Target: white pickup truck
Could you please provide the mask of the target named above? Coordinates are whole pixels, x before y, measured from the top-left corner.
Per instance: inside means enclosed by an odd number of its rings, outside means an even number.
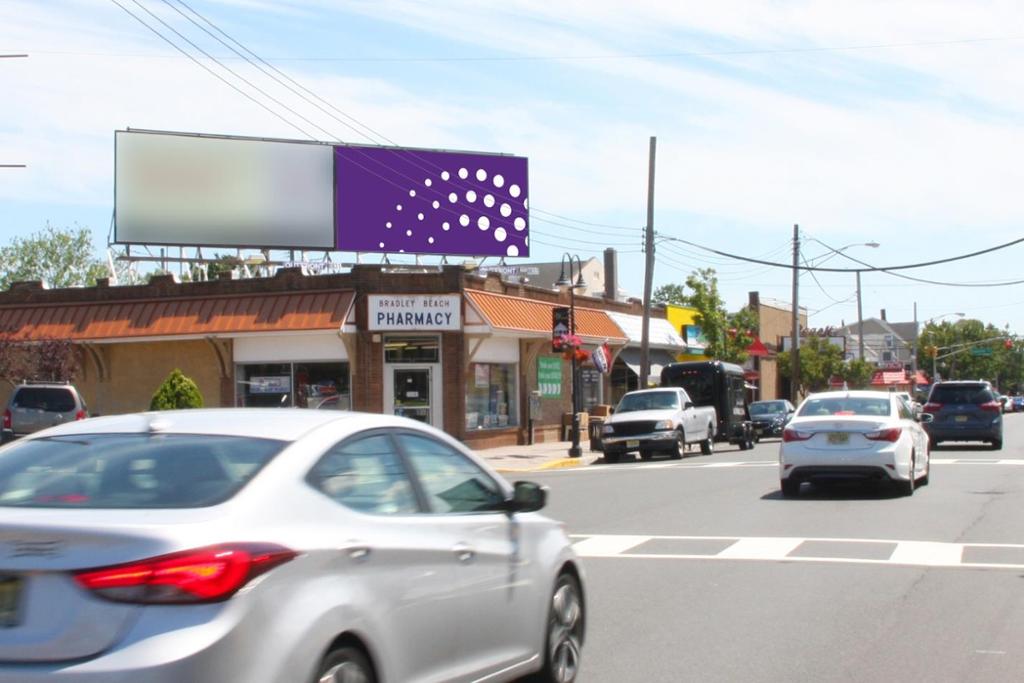
[[[701,452],[706,455],[713,453],[717,419],[714,407],[695,407],[684,388],[669,387],[629,392],[624,395],[613,413],[603,425],[601,442],[606,462],[617,462],[623,454],[638,451],[643,460],[651,459],[655,452],[667,451],[672,458],[683,458],[689,444],[700,444]]]

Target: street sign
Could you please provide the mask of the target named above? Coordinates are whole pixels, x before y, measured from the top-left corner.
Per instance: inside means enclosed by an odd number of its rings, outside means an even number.
[[[970,355],[978,357],[987,356],[993,356],[993,351],[991,347],[975,347],[970,349]]]

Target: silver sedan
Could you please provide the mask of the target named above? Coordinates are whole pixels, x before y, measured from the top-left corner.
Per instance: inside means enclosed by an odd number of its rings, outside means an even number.
[[[46,430],[0,449],[0,682],[315,682],[503,681],[539,671],[543,680],[569,683],[578,674],[584,630],[584,585],[580,565],[560,524],[535,513],[545,504],[546,490],[529,482],[511,486],[453,438],[418,422],[390,416],[296,410],[227,409],[148,413],[93,419]]]

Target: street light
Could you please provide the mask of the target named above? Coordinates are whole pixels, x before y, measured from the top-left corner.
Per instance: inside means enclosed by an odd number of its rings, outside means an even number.
[[[858,329],[858,334],[859,356],[860,360],[864,360],[864,343],[861,288],[861,275],[859,269],[856,273],[856,286]],[[857,246],[863,246],[873,248],[878,248],[880,244],[874,241],[862,243],[852,243],[836,249],[826,244],[815,238],[807,238],[820,244],[836,254],[841,254],[847,249]],[[856,262],[861,263],[855,259],[850,259]]]
[[[562,255],[560,278],[555,284],[556,287],[568,287],[570,295],[570,334],[576,336],[575,301],[575,290],[585,288],[586,284],[583,278],[581,261],[578,255],[574,256],[567,252]],[[572,420],[572,444],[568,452],[569,457],[580,458],[582,454],[580,446],[580,416],[578,378],[578,363],[574,349],[571,358],[571,386]],[[573,264],[574,258],[576,265],[576,277],[574,282],[573,271]],[[568,277],[566,275],[566,260],[569,266]]]

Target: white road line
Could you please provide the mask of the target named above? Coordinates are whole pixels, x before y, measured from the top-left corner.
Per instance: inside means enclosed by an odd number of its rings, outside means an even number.
[[[997,465],[1020,466],[1024,465],[1024,459],[991,459],[977,460],[966,458],[953,459],[941,458],[931,458],[930,463],[938,465]]]
[[[640,463],[582,467],[548,470],[544,473],[566,474],[577,473],[608,473],[627,470],[648,469],[720,469],[744,467],[749,468],[778,468],[778,461],[767,461],[708,462],[694,463],[685,462],[671,463]],[[956,466],[1024,466],[1024,459],[1011,459],[989,460],[932,458],[929,464],[941,466],[951,465]]]
[[[958,566],[962,564],[963,544],[930,542],[908,541],[899,543],[889,559],[891,563],[901,564],[935,566]]]
[[[724,559],[751,559],[774,560],[783,559],[804,541],[799,538],[772,538],[741,538],[724,550],[718,553],[717,556]]]
[[[578,555],[585,558],[621,558],[625,559],[767,561],[795,563],[862,564],[943,568],[1024,570],[1024,563],[963,562],[964,550],[970,548],[1010,548],[1024,550],[1024,544],[952,543],[879,539],[698,536],[583,534],[574,534],[570,538],[581,539],[573,544]],[[819,542],[856,548],[865,544],[887,543],[895,547],[889,558],[866,557],[858,558],[854,549],[851,553],[853,557],[789,555],[806,542]],[[681,545],[679,553],[662,552],[648,553],[629,552],[644,543],[652,540],[667,541],[735,541],[721,551],[701,554],[687,553],[686,545]],[[666,546],[663,542],[658,549],[665,551]]]
[[[578,555],[591,557],[612,556],[619,555],[642,543],[650,540],[650,536],[606,535],[590,537],[573,545]]]

